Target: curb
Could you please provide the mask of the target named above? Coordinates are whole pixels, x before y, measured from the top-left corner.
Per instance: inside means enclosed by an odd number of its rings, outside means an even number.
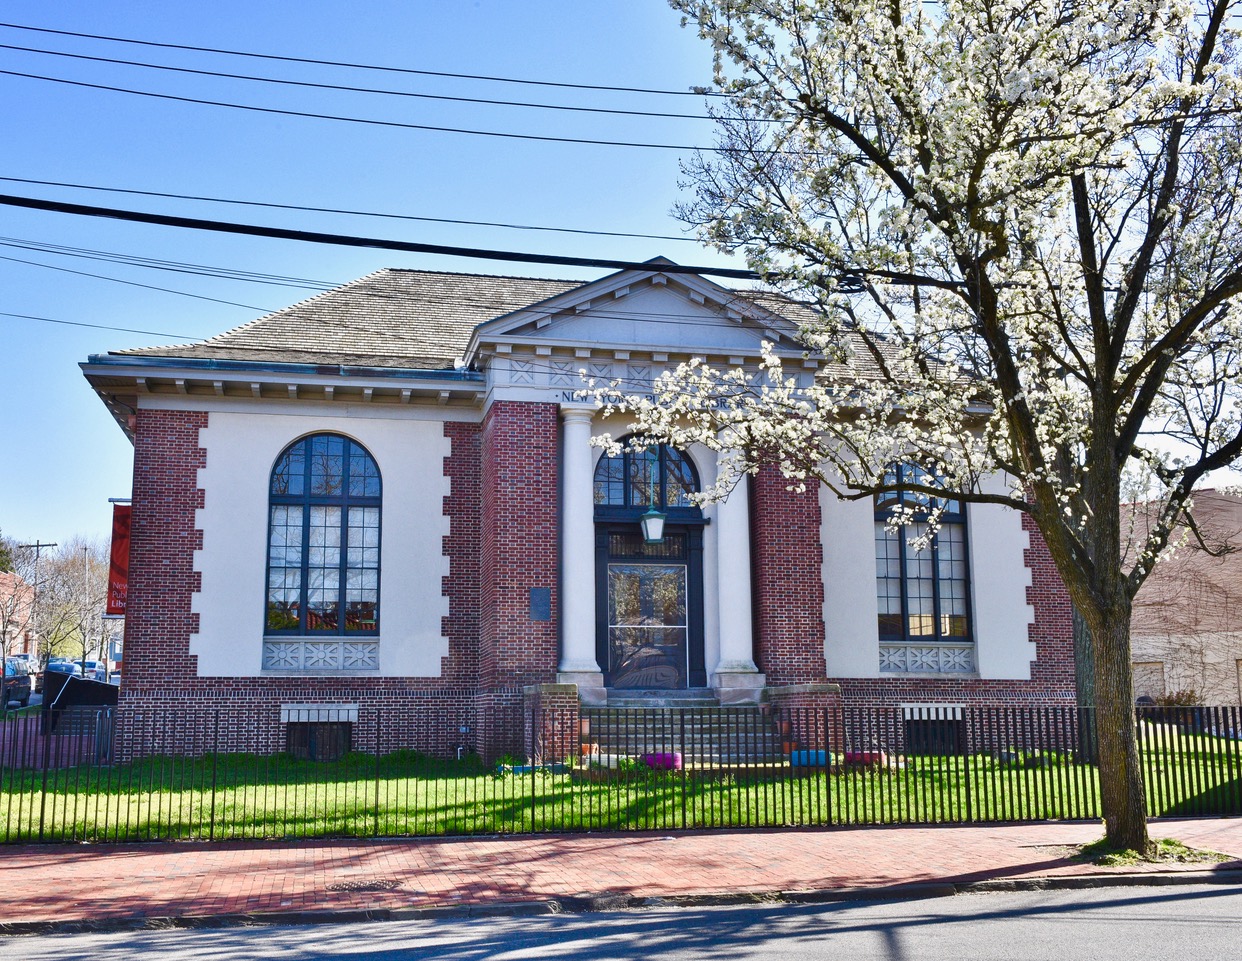
[[[0,937],[147,930],[192,929],[423,920],[579,914],[642,909],[798,904],[807,905],[859,901],[901,901],[951,897],[959,894],[1201,884],[1242,884],[1242,869],[1224,871],[1114,874],[934,882],[877,887],[653,897],[608,893],[519,901],[500,901],[475,904],[365,910],[305,910],[194,916],[109,918],[60,921],[0,922]]]
[[[494,902],[471,905],[450,905],[409,908],[362,910],[324,910],[280,911],[197,916],[106,918],[63,921],[0,922],[0,936],[30,936],[48,934],[150,930],[189,929],[349,923],[428,919],[455,919],[496,916],[526,916],[556,914],[564,912],[557,899]]]

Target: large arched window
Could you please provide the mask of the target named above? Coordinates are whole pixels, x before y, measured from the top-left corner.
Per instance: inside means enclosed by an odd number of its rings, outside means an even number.
[[[379,633],[379,606],[381,479],[376,462],[362,446],[342,435],[323,433],[306,437],[285,448],[272,470],[269,491],[268,562],[265,634],[271,635],[371,635]]]
[[[690,461],[681,453],[663,444],[640,451],[625,451],[617,456],[602,456],[597,465],[594,478],[594,501],[597,507],[620,508],[645,510],[652,506],[662,510],[696,509],[689,496],[699,490],[698,478]]]
[[[965,510],[961,501],[908,491],[877,495],[875,506],[875,537],[881,672],[968,673],[976,669],[971,635]],[[892,483],[927,484],[929,479],[919,466],[903,465],[892,468]],[[927,539],[927,516],[938,507],[942,510],[939,529]],[[899,507],[909,521],[891,529],[889,519]],[[926,540],[926,546],[916,552],[909,542]]]

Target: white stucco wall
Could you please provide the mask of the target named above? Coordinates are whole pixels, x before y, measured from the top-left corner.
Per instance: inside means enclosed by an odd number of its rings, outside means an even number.
[[[970,551],[969,556],[976,655],[980,678],[1030,680],[1030,665],[1036,656],[1036,646],[1029,638],[1029,627],[1035,617],[1027,598],[1027,589],[1031,583],[1031,572],[1025,565],[1024,551],[1029,547],[1029,534],[1021,528],[1021,514],[1000,505],[968,505],[967,527]],[[1007,490],[1003,478],[997,477],[984,482],[984,492],[1000,494]]]
[[[1030,680],[1030,664],[1037,654],[1027,634],[1034,615],[1025,593],[1032,580],[1023,555],[1030,541],[1017,512],[998,505],[968,505],[967,532],[973,625],[979,678]],[[929,675],[923,674],[899,675],[879,672],[878,612],[874,542],[874,510],[872,500],[840,501],[825,487],[819,489],[822,518],[825,644],[828,676],[868,678]],[[985,483],[985,490],[999,494],[1006,489],[1002,477]]]
[[[206,466],[199,471],[198,484],[205,491],[204,506],[197,513],[197,525],[203,532],[203,548],[195,553],[195,569],[201,573],[201,590],[193,598],[193,609],[200,617],[199,632],[191,638],[191,653],[198,656],[199,676],[261,676],[265,596],[268,484],[273,463],[288,444],[307,434],[328,431],[344,434],[364,446],[377,461],[383,482],[379,658],[379,676],[438,677],[449,645],[441,630],[441,618],[448,614],[448,599],[442,593],[442,578],[450,572],[441,544],[450,524],[442,505],[451,485],[442,468],[451,446],[434,411],[301,403],[277,407],[269,403],[260,408],[211,409],[209,426],[200,433],[200,445],[206,449]]]
[[[825,652],[828,677],[879,677],[878,615],[874,547],[873,507],[870,500],[851,502],[841,501],[821,484],[819,495],[821,510],[821,538],[823,557]]]

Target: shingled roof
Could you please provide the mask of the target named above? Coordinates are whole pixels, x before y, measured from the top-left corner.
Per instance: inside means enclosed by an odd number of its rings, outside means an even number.
[[[447,369],[462,355],[473,330],[479,324],[582,286],[583,282],[517,277],[478,275],[387,268],[378,271],[205,340],[186,345],[159,346],[116,351],[114,355],[285,363],[296,363],[420,369]]]
[[[588,286],[589,282],[386,268],[196,343],[139,348],[110,352],[117,356],[430,370],[450,370],[463,355],[476,326],[568,292]],[[799,326],[815,321],[815,309],[769,289],[736,290],[737,297]],[[828,362],[820,375],[830,379],[880,376],[880,371],[858,337],[850,337],[848,363]]]

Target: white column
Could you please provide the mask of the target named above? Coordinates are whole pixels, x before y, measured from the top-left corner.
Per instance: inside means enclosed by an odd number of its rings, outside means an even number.
[[[593,456],[590,444],[593,409],[562,408],[563,428],[562,441],[563,475],[560,550],[560,612],[561,655],[558,682],[577,684],[584,701],[593,697],[588,691],[597,690],[602,696],[603,678],[595,653],[595,584],[593,476]]]
[[[748,478],[742,477],[727,499],[717,504],[716,519],[717,532],[720,659],[714,674],[714,683],[723,704],[757,700],[764,681],[753,659],[752,591]]]

